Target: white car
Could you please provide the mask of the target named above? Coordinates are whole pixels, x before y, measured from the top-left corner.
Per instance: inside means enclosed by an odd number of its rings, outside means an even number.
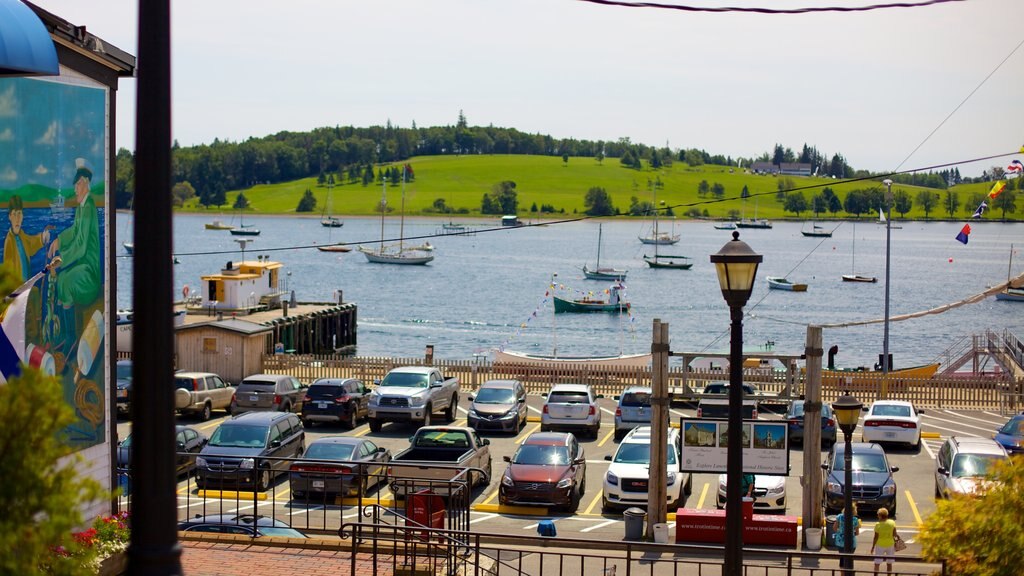
[[[864,419],[862,429],[862,441],[869,442],[903,443],[913,446],[919,446],[921,438],[921,420],[920,416],[923,412],[916,409],[909,401],[880,400],[872,403]]]
[[[646,507],[648,500],[648,489],[650,477],[651,437],[652,431],[650,426],[638,426],[626,435],[613,456],[606,456],[605,459],[612,462],[603,479],[602,510],[606,512],[616,508],[625,508],[633,506]],[[681,465],[678,452],[679,438],[679,429],[670,428],[668,432],[666,501],[671,511],[680,505],[692,488],[692,474],[680,472]]]
[[[786,477],[773,475],[755,475],[754,498],[754,509],[758,511],[773,512],[784,512],[786,508]],[[718,482],[717,500],[716,506],[720,509],[725,507],[727,495],[727,474],[720,474]]]
[[[594,394],[590,386],[581,384],[554,384],[547,397],[542,409],[541,424],[541,432],[556,430],[586,430],[595,440],[599,433],[602,412],[596,401],[602,396]]]

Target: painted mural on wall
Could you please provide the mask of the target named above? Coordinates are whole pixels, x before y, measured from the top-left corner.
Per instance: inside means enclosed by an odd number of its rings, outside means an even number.
[[[0,233],[4,238],[2,268],[21,285],[11,296],[2,321],[3,335],[0,339],[0,376],[4,381],[19,370],[22,362],[57,376],[63,382],[65,401],[75,409],[76,421],[66,431],[66,442],[79,449],[105,441],[105,404],[104,319],[106,315],[104,276],[104,221],[107,126],[105,117],[107,90],[76,82],[15,78],[0,81]]]

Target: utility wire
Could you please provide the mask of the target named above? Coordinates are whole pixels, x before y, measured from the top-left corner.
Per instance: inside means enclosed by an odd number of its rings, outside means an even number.
[[[924,0],[917,2],[900,2],[848,7],[838,6],[810,7],[787,9],[779,9],[756,7],[706,7],[645,2],[631,2],[611,0],[579,0],[579,1],[601,5],[634,8],[648,8],[672,10],[685,12],[726,13],[730,12],[781,15],[787,15],[830,12],[861,12],[900,8],[918,8],[941,4],[967,1],[965,0]]]

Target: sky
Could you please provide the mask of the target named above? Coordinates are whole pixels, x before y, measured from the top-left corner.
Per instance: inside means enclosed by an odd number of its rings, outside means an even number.
[[[799,15],[716,14],[605,6],[573,0],[172,0],[172,136],[184,146],[340,125],[453,126],[461,110],[470,125],[505,127],[562,138],[620,140],[674,148],[696,148],[733,157],[755,157],[781,144],[798,152],[805,143],[829,155],[840,152],[854,168],[883,172],[957,163],[963,176],[975,176],[1024,154],[967,164],[966,160],[1019,151],[1024,143],[1024,27],[1019,0],[969,0],[921,8]],[[135,1],[33,0],[36,4],[132,54],[137,54],[137,7]],[[697,6],[865,6],[875,0],[664,0],[670,4]],[[124,79],[117,95],[117,145],[134,150],[135,79]]]

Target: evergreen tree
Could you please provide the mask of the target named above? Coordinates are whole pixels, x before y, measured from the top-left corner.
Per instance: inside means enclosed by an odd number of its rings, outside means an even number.
[[[315,210],[317,201],[311,190],[307,188],[304,193],[297,206],[296,212],[311,212]]]
[[[248,200],[245,196],[243,192],[239,192],[233,205],[233,208],[241,210],[244,209],[249,208],[250,205]]]

